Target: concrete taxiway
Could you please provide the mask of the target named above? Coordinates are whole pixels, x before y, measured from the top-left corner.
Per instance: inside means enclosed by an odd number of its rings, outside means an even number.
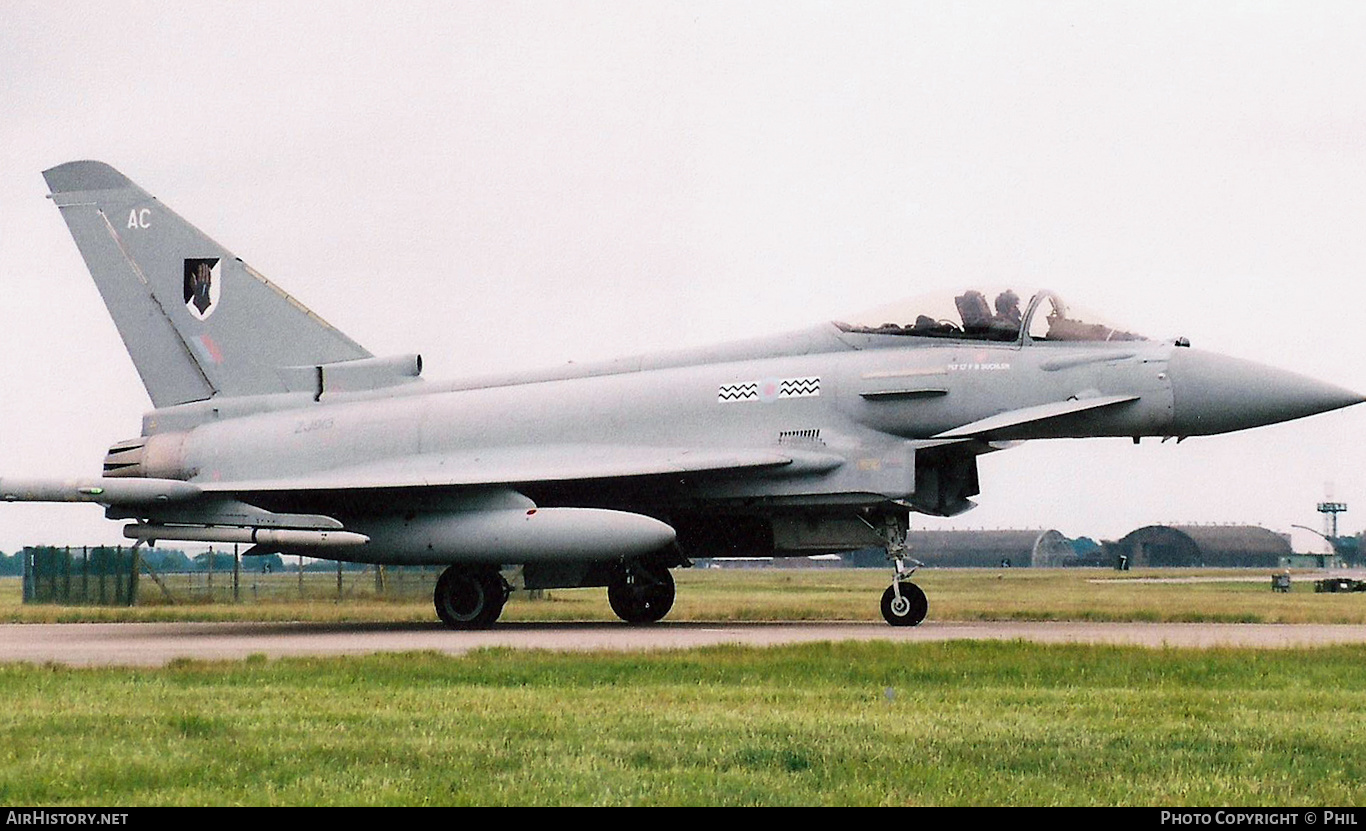
[[[457,632],[432,624],[200,623],[20,624],[0,625],[0,662],[52,663],[75,666],[160,666],[181,658],[210,661],[237,660],[256,654],[269,657],[354,655],[419,651],[430,651],[456,655],[488,647],[574,651],[612,650],[617,651],[682,649],[725,644],[764,646],[824,641],[884,641],[916,643],[956,640],[1017,640],[1050,643],[1088,643],[1201,648],[1230,647],[1281,648],[1366,643],[1366,626],[1331,625],[1032,622],[930,622],[915,628],[893,628],[881,623],[704,623],[682,622],[640,627],[609,623],[504,623],[483,631]]]

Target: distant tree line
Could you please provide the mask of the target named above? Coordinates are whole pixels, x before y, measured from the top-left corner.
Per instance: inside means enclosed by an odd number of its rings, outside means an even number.
[[[213,571],[218,572],[232,571],[234,565],[233,553],[220,551],[204,552],[191,557],[183,551],[174,549],[144,549],[141,554],[142,562],[157,573],[176,573]],[[241,569],[245,572],[279,572],[286,568],[279,554],[260,556],[242,556]]]

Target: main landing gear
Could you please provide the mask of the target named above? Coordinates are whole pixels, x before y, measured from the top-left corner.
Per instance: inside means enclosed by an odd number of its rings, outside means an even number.
[[[499,617],[512,589],[495,566],[452,565],[441,574],[434,591],[434,606],[439,617],[449,628],[465,630],[489,628]],[[671,610],[676,593],[674,580],[665,562],[635,560],[616,566],[607,580],[608,598],[613,612],[629,624],[644,624],[658,622]],[[598,581],[589,585],[603,585]]]
[[[438,616],[447,626],[457,629],[484,629],[492,625],[499,617],[511,590],[496,567],[451,566],[444,571],[438,580],[434,594],[434,603]]]
[[[885,591],[881,600],[881,613],[888,624],[895,626],[915,626],[920,624],[927,615],[928,603],[925,593],[909,579],[922,564],[914,559],[910,569],[906,570],[907,554],[906,536],[909,524],[908,517],[891,515],[885,518],[881,526],[875,529],[883,540],[888,557],[893,561],[895,572],[892,584]]]
[[[613,612],[627,623],[638,624],[654,623],[660,620],[671,610],[675,597],[675,584],[669,569],[662,564],[634,561],[623,565],[608,584],[608,599]]]

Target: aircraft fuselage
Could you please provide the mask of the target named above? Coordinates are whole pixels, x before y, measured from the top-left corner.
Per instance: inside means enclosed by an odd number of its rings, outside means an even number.
[[[447,564],[434,596],[437,613],[451,626],[484,626],[496,619],[508,594],[499,566],[522,564],[527,587],[607,585],[613,609],[630,622],[658,621],[674,600],[669,568],[694,556],[815,554],[880,545],[896,564],[897,575],[881,601],[888,622],[912,626],[925,617],[925,595],[906,580],[904,539],[911,511],[950,517],[969,509],[979,491],[977,457],[1029,438],[1200,436],[1274,423],[1355,404],[1363,398],[1325,383],[1115,328],[1047,291],[1024,300],[1012,290],[978,290],[875,309],[858,319],[766,338],[608,362],[434,384],[423,379],[420,356],[375,357],[107,164],[78,160],[44,171],[46,181],[156,408],[144,416],[141,436],[110,447],[101,477],[85,480],[0,480],[0,500],[100,503],[131,539],[251,544],[250,553],[276,552],[375,563]]]

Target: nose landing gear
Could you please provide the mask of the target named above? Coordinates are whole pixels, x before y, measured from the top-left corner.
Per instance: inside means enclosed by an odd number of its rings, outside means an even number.
[[[886,589],[881,600],[881,611],[886,622],[894,626],[917,626],[924,620],[928,609],[928,602],[925,593],[907,578],[919,567],[919,562],[908,572],[903,572],[903,561],[898,557],[895,561],[897,574],[891,586]]]
[[[906,567],[908,547],[906,541],[909,525],[909,515],[889,515],[875,529],[883,541],[887,555],[894,565],[895,573],[892,584],[885,591],[881,600],[881,613],[888,624],[895,626],[917,626],[924,620],[928,609],[928,603],[925,593],[908,579],[922,564],[914,559],[908,560],[912,565],[908,572]]]

